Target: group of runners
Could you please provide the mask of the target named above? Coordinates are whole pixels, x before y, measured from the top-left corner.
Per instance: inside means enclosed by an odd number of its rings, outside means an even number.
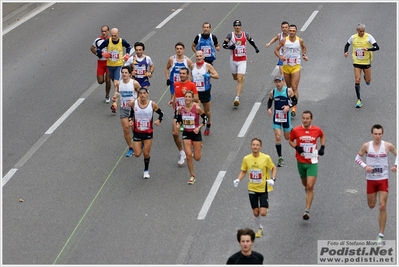
[[[284,21],[281,25],[281,32],[272,38],[266,45],[266,49],[278,40],[274,53],[278,59],[279,74],[274,77],[274,88],[268,93],[267,111],[272,120],[272,126],[275,136],[275,145],[278,158],[276,166],[270,156],[261,152],[262,140],[256,137],[251,140],[251,153],[242,160],[241,171],[233,184],[237,187],[241,180],[248,176],[248,188],[250,202],[258,229],[254,236],[259,237],[263,236],[263,227],[260,218],[266,216],[269,205],[268,192],[272,191],[276,180],[277,168],[285,166],[282,154],[282,134],[296,152],[297,167],[305,192],[305,210],[302,216],[304,220],[310,220],[310,213],[318,171],[318,158],[324,154],[326,137],[322,129],[312,124],[313,114],[309,109],[302,112],[302,124],[293,128],[290,120],[296,116],[299,93],[298,87],[301,73],[301,60],[308,61],[304,40],[297,35],[297,26]],[[216,36],[211,33],[211,23],[205,22],[202,26],[203,32],[195,36],[191,47],[196,56],[194,62],[184,54],[185,46],[182,42],[175,43],[175,54],[168,58],[164,71],[166,83],[170,90],[169,106],[173,107],[172,136],[179,152],[178,165],[182,166],[186,159],[190,177],[187,184],[194,184],[196,180],[194,170],[193,159],[199,161],[202,155],[202,141],[201,128],[205,127],[204,136],[209,135],[211,128],[211,79],[219,79],[219,74],[212,65],[220,48],[231,50],[230,59],[230,67],[233,78],[237,83],[233,105],[236,109],[240,104],[247,64],[247,43],[252,45],[256,53],[260,52],[249,32],[242,31],[242,22],[236,19],[233,23],[233,32],[228,33],[221,46]],[[144,54],[145,46],[140,41],[134,44],[134,54],[130,55],[131,45],[124,39],[120,38],[118,29],[114,28],[109,32],[108,26],[104,25],[101,29],[101,35],[94,42],[90,50],[98,56],[97,79],[99,84],[105,83],[105,102],[110,103],[111,81],[114,86],[112,112],[116,112],[117,102],[119,97],[119,112],[125,139],[128,146],[127,157],[144,155],[144,165],[143,178],[150,178],[149,171],[150,153],[153,134],[153,124],[159,125],[163,118],[163,113],[155,102],[148,99],[150,81],[155,69],[151,58]],[[383,127],[377,124],[371,130],[373,140],[364,144],[356,157],[356,162],[365,169],[367,182],[367,195],[369,207],[373,208],[376,204],[378,195],[380,213],[379,220],[380,230],[377,240],[382,241],[386,220],[386,203],[388,195],[388,152],[393,153],[396,157],[396,149],[391,143],[382,141]],[[360,83],[362,72],[367,86],[371,80],[371,62],[373,58],[373,52],[380,49],[372,35],[365,32],[365,24],[357,24],[357,33],[351,36],[344,47],[344,58],[349,55],[348,49],[352,44],[352,56],[355,76],[356,108],[361,108],[363,104],[360,95]],[[153,112],[158,113],[158,119],[153,122]],[[391,170],[396,172],[397,160]],[[366,163],[361,160],[365,154],[367,158]],[[133,128],[133,139],[130,133]],[[123,54],[123,46],[127,51]],[[252,234],[245,230],[246,235]]]
[[[297,27],[285,21],[281,25],[281,32],[271,39],[265,46],[268,47],[275,42],[280,40],[274,51],[275,55],[279,58],[278,63],[280,74],[274,77],[274,88],[269,92],[268,105],[268,114],[273,117],[272,122],[278,159],[277,167],[284,166],[281,144],[282,135],[296,151],[297,167],[302,183],[305,188],[305,211],[302,216],[304,220],[310,220],[310,210],[314,195],[314,187],[318,173],[318,163],[319,157],[324,155],[326,137],[322,129],[312,124],[313,116],[312,112],[308,110],[302,111],[302,124],[292,129],[291,120],[296,114],[296,106],[299,97],[298,90],[298,85],[300,78],[300,61],[302,57],[307,62],[306,49],[303,39],[296,36]],[[397,152],[393,144],[382,140],[383,132],[383,127],[377,123],[371,127],[372,140],[363,144],[355,159],[356,163],[362,166],[366,171],[368,207],[375,208],[378,198],[379,206],[379,232],[377,238],[378,244],[382,244],[387,217],[386,210],[386,204],[388,196],[388,186],[389,170],[397,172]],[[248,174],[248,190],[250,203],[258,229],[254,236],[259,237],[263,236],[263,226],[261,222],[261,216],[265,217],[269,206],[268,193],[272,191],[276,178],[277,170],[270,156],[260,152],[262,141],[256,137],[251,140],[251,153],[243,158],[240,172],[233,185],[237,187],[241,180]],[[362,72],[367,86],[371,80],[371,63],[373,56],[372,52],[380,49],[372,35],[365,32],[365,25],[360,23],[356,27],[357,33],[350,37],[344,48],[344,57],[348,57],[348,47],[353,45],[352,54],[355,78],[355,88],[357,99],[356,108],[361,108],[363,104],[360,98],[360,79]],[[240,260],[247,259],[247,263],[254,260],[253,255],[247,258],[243,257],[245,242],[239,241],[242,247]],[[388,162],[388,156],[390,152],[396,156],[395,164],[390,168]],[[361,161],[366,154],[366,162]]]

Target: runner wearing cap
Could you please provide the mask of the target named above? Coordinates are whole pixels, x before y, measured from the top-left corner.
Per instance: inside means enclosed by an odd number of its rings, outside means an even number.
[[[284,132],[284,139],[289,140],[291,130],[292,130],[291,120],[291,116],[289,112],[291,106],[296,104],[296,98],[294,93],[292,89],[287,87],[283,85],[283,77],[280,75],[275,75],[274,80],[275,88],[271,90],[269,94],[268,107],[268,115],[273,117],[272,123],[275,136],[276,144],[275,144],[278,156],[278,162],[277,167],[282,167],[284,163],[282,155],[281,136],[281,128]],[[274,102],[274,113],[272,110],[272,106]],[[292,101],[291,103],[290,98]]]
[[[152,144],[153,134],[153,123],[157,126],[159,126],[163,118],[163,113],[159,107],[158,107],[157,103],[148,99],[148,89],[145,87],[141,87],[138,92],[138,98],[129,102],[130,107],[135,111],[131,113],[131,116],[134,114],[134,117],[130,117],[129,118],[129,123],[132,127],[134,125],[133,137],[134,149],[134,153],[135,157],[139,157],[143,151],[144,161],[144,166],[143,179],[150,179],[149,169],[150,157],[150,152]],[[153,121],[153,113],[155,111],[159,115],[157,120]]]
[[[240,104],[239,100],[243,87],[244,79],[246,71],[247,59],[247,55],[246,48],[247,40],[255,48],[255,52],[259,54],[259,50],[255,44],[254,39],[250,36],[248,32],[244,32],[241,30],[242,24],[240,20],[235,20],[233,23],[234,31],[228,34],[222,45],[224,49],[228,49],[232,50],[230,58],[230,68],[232,73],[233,79],[237,81],[236,92],[236,96],[233,104],[236,108]]]

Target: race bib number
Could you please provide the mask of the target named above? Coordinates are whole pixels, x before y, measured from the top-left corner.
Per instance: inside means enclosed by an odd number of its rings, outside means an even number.
[[[365,57],[365,51],[361,49],[356,49],[355,52],[356,58],[359,59],[364,59]]]
[[[211,55],[211,46],[203,46],[201,49],[205,57],[210,57]]]
[[[315,145],[311,143],[302,143],[299,145],[303,148],[304,152],[304,154],[303,152],[305,158],[307,159],[311,159],[315,148]]]
[[[261,183],[262,181],[262,171],[260,170],[250,170],[249,172],[249,176],[250,182],[255,183]]]
[[[179,82],[180,80],[180,75],[178,73],[174,73],[173,77],[173,81],[175,82]]]
[[[195,117],[190,115],[186,115],[182,117],[183,122],[185,130],[186,129],[195,129]]]
[[[143,78],[146,74],[146,67],[144,66],[137,67],[137,65],[135,69],[136,71],[136,77],[139,78]]]
[[[281,110],[276,110],[275,119],[276,122],[282,123],[287,122],[287,113],[285,113]]]
[[[121,58],[120,57],[119,51],[110,51],[110,58],[108,58],[112,61],[117,61]]]
[[[194,79],[194,81],[196,85],[197,91],[205,91],[204,79]]]
[[[138,119],[137,122],[136,126],[138,130],[143,131],[149,130],[150,128],[150,121],[148,120],[142,119]]]
[[[234,48],[235,56],[237,57],[241,57],[246,55],[246,50],[245,46],[236,46],[235,50]]]
[[[383,165],[379,164],[375,164],[377,165],[372,165],[373,170],[372,171],[371,173],[372,175],[377,177],[378,176],[382,176],[383,172]]]
[[[288,57],[286,60],[287,64],[293,66],[298,64],[298,58],[294,57]]]
[[[121,108],[125,109],[129,109],[130,111],[131,107],[128,105],[129,101],[126,101],[122,100],[121,103]]]

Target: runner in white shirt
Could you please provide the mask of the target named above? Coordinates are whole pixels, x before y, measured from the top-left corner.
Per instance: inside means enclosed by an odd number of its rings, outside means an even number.
[[[371,132],[373,140],[363,144],[355,159],[356,163],[363,167],[366,171],[367,189],[367,195],[368,205],[371,209],[375,207],[377,200],[377,194],[379,197],[379,216],[378,218],[380,231],[376,240],[380,243],[383,239],[387,216],[386,206],[388,197],[388,180],[389,176],[388,155],[389,151],[397,157],[397,152],[393,144],[382,140],[383,132],[383,127],[377,123],[371,127]],[[397,159],[396,157],[395,166],[391,167],[391,171],[396,172],[397,168]],[[361,159],[366,155],[366,163]]]

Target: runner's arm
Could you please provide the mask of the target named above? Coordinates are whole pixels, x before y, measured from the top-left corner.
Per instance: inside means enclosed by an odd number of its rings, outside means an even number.
[[[375,51],[379,50],[379,47],[377,43],[375,43],[377,42],[373,43],[371,48],[367,48],[367,51]]]

